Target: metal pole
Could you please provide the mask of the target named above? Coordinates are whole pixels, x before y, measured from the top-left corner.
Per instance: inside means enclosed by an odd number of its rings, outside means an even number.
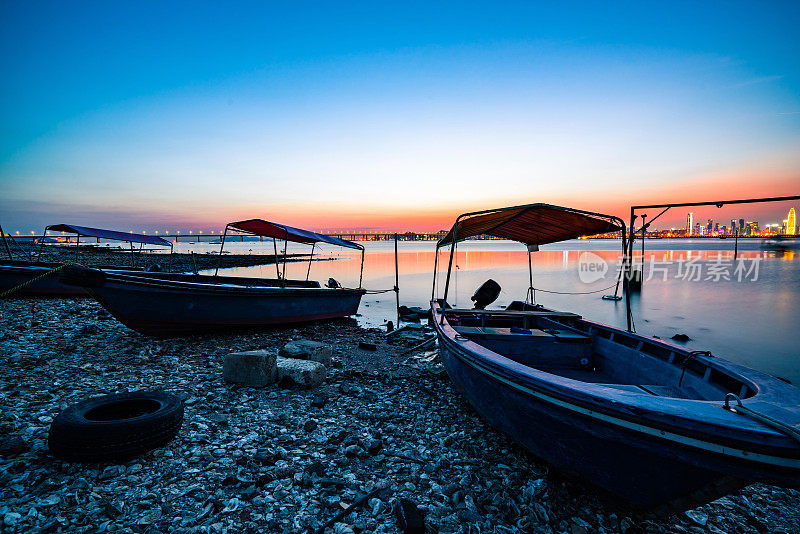
[[[643,285],[645,265],[645,247],[646,223],[646,219],[647,215],[643,213],[642,218],[642,226],[641,230],[642,234],[641,239],[641,270],[639,284],[640,282],[640,289]]]
[[[306,281],[308,281],[309,280],[311,264],[313,257],[315,247],[315,243],[312,243],[312,250],[310,255],[308,267],[307,272]]]
[[[277,246],[275,237],[273,237],[274,253],[274,260],[276,268],[276,279],[280,281],[280,274],[278,260]]]
[[[359,289],[361,289],[363,284],[363,273],[365,257],[365,250],[362,246],[361,251],[361,265],[360,270],[359,285]]]
[[[2,236],[3,242],[8,256],[10,260],[13,259],[12,256],[8,242],[5,234],[3,231],[1,225],[0,227],[0,236]]]
[[[286,263],[288,248],[288,240],[285,240],[284,244],[283,259],[283,276],[282,276],[285,281],[286,278]]]
[[[628,242],[628,246],[623,256],[623,267],[624,271],[623,290],[625,294],[627,331],[632,332],[632,318],[631,311],[630,288],[630,265],[632,257],[633,242],[635,215],[633,206],[630,211],[630,229]]]
[[[76,234],[76,239],[75,258],[75,263],[77,263],[78,259],[79,246],[80,234]]]
[[[431,297],[431,301],[435,300],[436,294],[436,284],[438,264],[438,255],[439,247],[437,241],[435,248],[435,260],[433,274],[432,290]]]
[[[442,304],[442,312],[441,324],[443,324],[445,315],[444,310],[447,304],[447,300],[454,256],[456,242],[457,238],[458,218],[454,225],[452,234],[451,249],[446,280],[445,287]]]
[[[221,245],[219,255],[218,263],[215,271],[215,275],[213,276],[218,276],[218,271],[220,267],[221,263],[223,249],[227,233],[228,227],[230,225],[226,225],[223,236],[221,241]]]
[[[528,255],[529,277],[529,288],[528,292],[530,293],[531,297],[531,304],[535,304],[535,295],[533,287],[532,274],[532,267],[531,252],[532,251],[528,250]],[[526,297],[527,300],[527,294]]]
[[[49,229],[49,226],[46,226],[43,232],[42,239],[40,243],[39,250],[37,256],[36,261],[39,261],[41,258],[41,254],[43,249],[43,245],[45,240],[46,235]],[[8,247],[7,243],[5,247]],[[10,251],[9,253],[9,258],[10,256]]]
[[[394,290],[396,294],[396,304],[397,326],[399,327],[400,322],[399,301],[399,273],[398,250],[398,235],[396,232],[394,235],[395,271],[395,283]]]
[[[742,229],[738,228],[737,229],[735,233],[735,242],[734,257],[734,261],[738,260],[737,259],[738,253],[738,237],[741,230]]]

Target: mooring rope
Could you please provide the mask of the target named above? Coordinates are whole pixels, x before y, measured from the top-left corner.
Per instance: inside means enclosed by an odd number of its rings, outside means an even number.
[[[534,291],[538,291],[546,293],[554,294],[569,295],[575,295],[590,294],[602,292],[607,290],[616,286],[616,283],[610,286],[598,290],[582,292],[563,292],[547,290],[539,288],[533,287],[528,289],[533,289]]]
[[[68,266],[76,265],[74,263],[66,263],[52,269],[45,273],[29,280],[9,289],[4,292],[0,294],[0,298],[5,298],[10,295],[39,280],[51,275],[56,272]]]

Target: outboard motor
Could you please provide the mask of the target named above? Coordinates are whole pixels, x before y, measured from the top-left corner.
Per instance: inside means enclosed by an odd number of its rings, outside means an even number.
[[[500,285],[492,279],[489,279],[479,287],[471,298],[471,299],[475,304],[473,309],[485,309],[486,306],[494,302],[499,296],[501,289]]]
[[[328,283],[325,285],[329,288],[335,289],[337,288],[341,288],[341,286],[338,281],[337,281],[333,278],[329,278]]]

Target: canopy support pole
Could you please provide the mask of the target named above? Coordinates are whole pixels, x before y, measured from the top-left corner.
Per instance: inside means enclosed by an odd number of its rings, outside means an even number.
[[[365,250],[362,246],[361,251],[361,262],[359,280],[359,289],[362,289],[363,279],[363,273],[365,257]]]
[[[444,292],[442,306],[443,314],[442,312],[441,323],[443,325],[445,317],[444,310],[447,305],[447,299],[452,270],[458,227],[458,218],[453,227],[452,236],[450,256],[448,264],[448,268]]]
[[[42,236],[42,240],[39,244],[39,248],[38,253],[36,259],[36,261],[40,261],[42,252],[43,250],[43,246],[45,239],[45,238],[50,227],[46,226],[43,232]]]
[[[438,265],[439,249],[438,244],[435,248],[435,260],[434,264],[433,277],[431,297],[431,301],[435,300],[436,294],[436,285]]]
[[[313,243],[312,246],[312,250],[309,258],[309,262],[307,272],[306,281],[308,281],[309,280],[311,264],[313,257],[315,247],[315,243]]]
[[[276,238],[274,237],[271,239],[273,240],[274,254],[274,260],[276,271],[276,279],[280,281],[280,274],[278,260],[278,256]]]
[[[394,289],[396,296],[396,314],[397,326],[398,328],[400,323],[399,300],[399,273],[398,250],[398,235],[396,232],[394,235],[394,248],[395,270],[395,284]]]
[[[222,258],[222,254],[225,241],[226,238],[229,225],[226,225],[222,238],[221,243],[218,262],[215,272],[215,278],[218,274],[218,271],[220,267]]]
[[[535,291],[533,286],[532,269],[532,265],[531,252],[532,251],[528,250],[528,256],[529,278],[529,283],[528,294],[526,294],[526,302],[528,299],[528,295],[530,295],[530,300],[531,304],[535,304]]]
[[[282,276],[285,281],[286,279],[287,260],[288,254],[288,240],[285,240],[284,244],[283,257],[283,269]]]
[[[80,240],[80,233],[76,234],[76,239],[75,258],[75,263],[79,262],[78,261],[79,244]],[[44,235],[42,240],[43,242],[44,240]]]
[[[12,256],[8,242],[5,234],[3,231],[1,225],[0,228],[0,234],[2,237],[5,249],[10,260],[13,259]]]

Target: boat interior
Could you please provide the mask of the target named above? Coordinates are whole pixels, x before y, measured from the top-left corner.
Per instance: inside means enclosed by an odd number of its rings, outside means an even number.
[[[655,396],[721,402],[729,391],[744,399],[756,393],[742,378],[708,364],[706,353],[686,351],[656,339],[648,338],[622,329],[587,321],[573,313],[555,311],[516,300],[505,309],[496,310],[448,308],[445,313],[448,322],[455,330],[457,339],[467,339],[516,362],[558,376],[620,390]]]

